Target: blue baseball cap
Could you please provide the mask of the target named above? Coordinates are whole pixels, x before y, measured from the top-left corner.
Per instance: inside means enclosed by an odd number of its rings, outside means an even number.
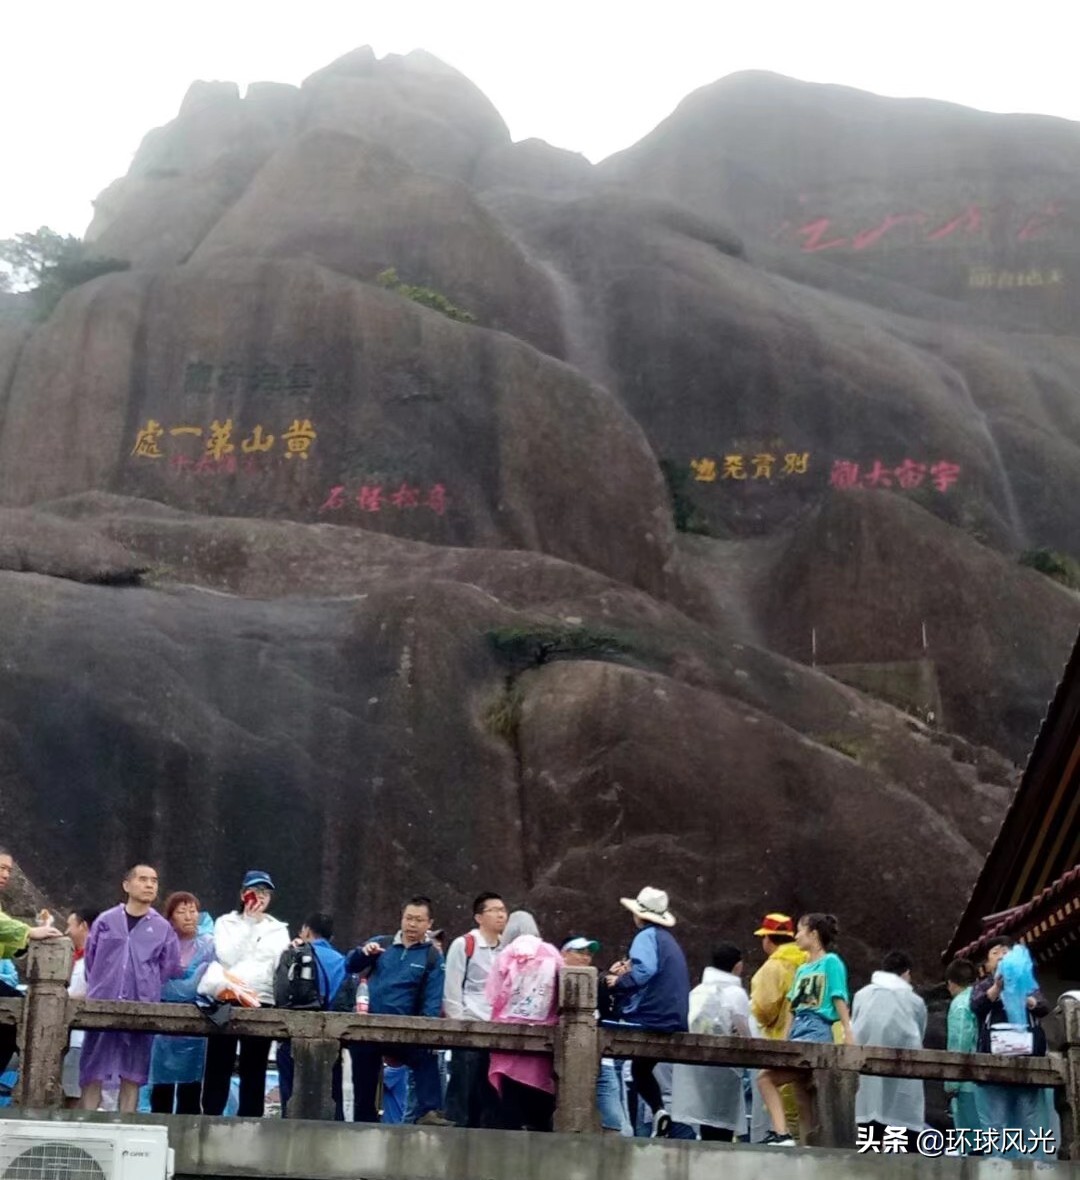
[[[274,891],[275,887],[271,877],[265,871],[257,870],[249,870],[245,875],[243,879],[241,888],[245,889],[261,887]]]

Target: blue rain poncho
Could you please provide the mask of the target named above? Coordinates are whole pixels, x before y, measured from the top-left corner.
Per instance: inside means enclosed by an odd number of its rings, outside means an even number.
[[[1008,950],[999,963],[996,973],[1001,977],[1003,984],[1001,997],[1009,1022],[1018,1025],[1027,1025],[1029,1017],[1027,998],[1038,989],[1034,971],[1034,963],[1029,948],[1019,943]]]
[[[203,1077],[206,1051],[206,1039],[202,1037],[176,1037],[155,1035],[152,1049],[149,1078],[150,1084],[179,1084],[201,1081]],[[162,1002],[194,1002],[199,981],[214,956],[214,944],[212,934],[196,934],[192,955],[182,975],[167,982],[162,990]]]

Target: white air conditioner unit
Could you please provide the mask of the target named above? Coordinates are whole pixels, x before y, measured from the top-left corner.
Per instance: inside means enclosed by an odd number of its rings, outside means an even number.
[[[171,1180],[173,1173],[173,1151],[168,1145],[167,1126],[3,1119],[0,1123],[0,1180]]]

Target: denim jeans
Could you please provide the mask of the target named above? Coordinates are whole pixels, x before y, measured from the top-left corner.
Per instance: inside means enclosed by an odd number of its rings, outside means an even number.
[[[976,1085],[975,1102],[978,1117],[983,1129],[1017,1129],[1029,1132],[1044,1129],[1059,1135],[1057,1119],[1053,1103],[1053,1092],[1039,1088],[1016,1085],[994,1085],[981,1083]],[[997,1150],[991,1153],[1005,1158],[1056,1159],[1056,1153],[1043,1150],[1022,1154],[1020,1150],[1011,1147],[1006,1151]]]
[[[602,1129],[606,1130],[617,1131],[624,1136],[630,1137],[634,1134],[628,1117],[620,1078],[614,1063],[605,1059],[601,1063],[597,1083],[597,1103]]]
[[[803,1009],[796,1013],[787,1039],[794,1041],[808,1041],[818,1043],[832,1043],[833,1039],[832,1030],[832,1022],[815,1011]]]
[[[415,1083],[412,1071],[408,1071],[406,1108],[404,1118],[404,1124],[415,1124],[419,1115]],[[445,1105],[448,1076],[447,1051],[440,1049],[434,1051],[440,1079],[440,1100],[439,1109],[443,1110]]]

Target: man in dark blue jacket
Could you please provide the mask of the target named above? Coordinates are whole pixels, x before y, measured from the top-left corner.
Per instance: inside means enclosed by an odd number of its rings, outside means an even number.
[[[445,968],[442,954],[426,937],[432,925],[432,906],[429,898],[419,896],[411,898],[403,907],[400,930],[393,936],[374,937],[347,955],[346,970],[356,973],[368,970],[369,1014],[438,1017],[441,1013]],[[431,1050],[414,1046],[386,1046],[355,1043],[350,1045],[354,1093],[354,1122],[377,1122],[376,1096],[383,1053],[405,1064],[413,1073],[418,1125],[452,1125],[441,1115],[441,1088],[436,1058]]]
[[[614,989],[623,1022],[655,1032],[682,1032],[688,1030],[689,972],[684,953],[669,929],[677,920],[670,910],[667,892],[647,886],[634,898],[621,898],[620,903],[631,912],[638,931],[630,947],[629,959],[615,965],[606,982]],[[653,1072],[656,1061],[638,1058],[632,1062],[631,1073],[637,1092],[653,1111],[653,1136],[667,1137],[671,1124],[670,1116],[663,1106],[661,1087]]]

